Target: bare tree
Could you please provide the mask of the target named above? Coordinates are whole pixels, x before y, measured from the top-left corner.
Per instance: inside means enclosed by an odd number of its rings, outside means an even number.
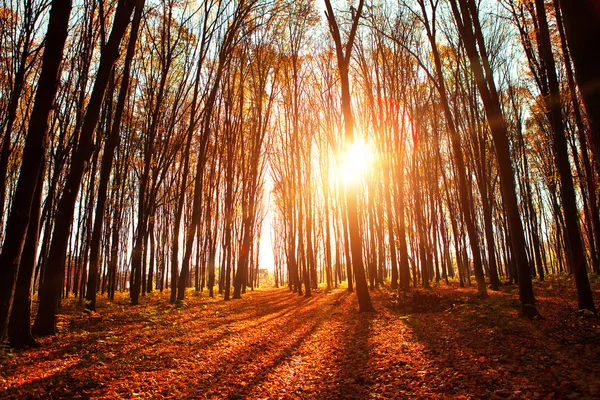
[[[44,160],[47,147],[49,118],[55,99],[61,62],[68,29],[69,16],[71,11],[71,1],[54,0],[51,7],[46,37],[52,39],[46,41],[37,91],[26,138],[21,171],[15,192],[13,203],[7,222],[6,235],[0,256],[0,342],[4,342],[7,333],[8,321],[11,310],[21,257],[29,224],[32,206],[38,181]]]
[[[342,100],[342,107],[345,125],[345,146],[351,145],[354,140],[354,121],[352,110],[349,74],[349,65],[356,34],[364,5],[364,0],[360,0],[358,8],[352,12],[352,25],[348,36],[347,43],[343,45],[340,31],[330,0],[325,0],[327,10],[326,15],[336,50],[336,55],[341,84]],[[360,311],[374,311],[368,290],[363,263],[362,242],[358,218],[357,201],[358,193],[355,187],[349,184],[346,188],[346,205],[351,243],[353,272],[355,276]]]

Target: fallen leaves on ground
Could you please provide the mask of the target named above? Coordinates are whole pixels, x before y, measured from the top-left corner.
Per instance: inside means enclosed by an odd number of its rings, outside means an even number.
[[[544,319],[532,321],[518,317],[517,287],[504,287],[501,292],[491,292],[488,299],[480,299],[473,288],[446,287],[442,284],[430,291],[414,291],[407,295],[397,295],[384,287],[370,291],[377,313],[359,313],[355,295],[339,289],[328,292],[314,290],[312,298],[299,297],[286,289],[272,289],[249,292],[240,300],[225,301],[192,294],[181,304],[168,306],[166,294],[148,294],[139,306],[128,306],[124,297],[115,304],[100,299],[98,313],[84,313],[72,301],[64,307],[59,321],[60,333],[54,337],[41,339],[42,348],[10,352],[0,363],[0,398],[159,398],[300,399],[477,398],[504,399],[513,398],[566,399],[597,398],[600,394],[600,325],[597,319],[574,313],[572,282],[558,279],[536,287],[539,309]]]

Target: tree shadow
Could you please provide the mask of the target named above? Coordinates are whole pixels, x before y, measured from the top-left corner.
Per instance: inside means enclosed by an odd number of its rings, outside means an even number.
[[[598,349],[584,357],[573,351],[573,346],[562,345],[559,337],[549,335],[549,325],[543,320],[529,320],[519,315],[517,302],[494,292],[487,301],[471,295],[462,296],[462,300],[443,311],[438,310],[409,313],[392,307],[387,310],[410,330],[415,342],[421,346],[422,363],[428,366],[423,383],[431,392],[452,397],[461,396],[471,396],[477,398],[595,398],[594,392],[600,388],[600,368],[594,358],[600,354]],[[546,299],[538,298],[536,305],[543,315],[550,315],[556,312],[556,304]],[[562,321],[570,325],[573,321]]]
[[[102,397],[106,398],[135,396],[152,393],[158,396],[169,396],[195,398],[211,395],[244,397],[261,384],[265,376],[294,355],[296,349],[323,324],[329,311],[324,307],[319,307],[326,298],[320,295],[309,298],[298,297],[284,291],[267,294],[264,299],[269,301],[220,303],[213,309],[223,310],[233,306],[246,317],[238,319],[235,313],[222,318],[210,313],[198,313],[198,318],[183,318],[173,327],[167,314],[158,317],[160,324],[148,324],[150,317],[139,311],[120,321],[122,325],[112,333],[96,329],[88,333],[85,327],[77,326],[65,342],[48,340],[45,348],[10,371],[2,371],[9,375],[60,362],[67,367],[56,367],[49,375],[0,390],[0,398],[37,398]],[[191,307],[182,314],[199,311]],[[116,342],[106,340],[112,337]]]
[[[346,320],[346,325],[343,330],[344,333],[340,340],[341,351],[337,354],[335,362],[339,367],[337,376],[334,377],[335,386],[334,390],[335,396],[340,399],[345,399],[368,398],[371,391],[371,387],[374,382],[374,378],[369,370],[369,363],[372,349],[369,342],[373,320],[377,317],[375,313],[360,313]]]

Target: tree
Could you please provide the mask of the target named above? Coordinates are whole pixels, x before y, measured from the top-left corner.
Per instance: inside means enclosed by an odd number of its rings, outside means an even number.
[[[522,222],[519,211],[514,179],[514,171],[510,151],[509,141],[497,91],[482,35],[477,8],[473,0],[451,0],[452,11],[462,40],[470,60],[470,66],[475,76],[477,85],[486,113],[495,147],[496,156],[499,164],[502,195],[508,216],[510,233],[512,242],[512,250],[517,264],[519,280],[519,293],[522,306],[522,312],[531,319],[539,314],[534,305],[535,300],[534,296]]]
[[[31,297],[33,276],[36,260],[38,242],[43,185],[43,176],[46,168],[41,168],[39,174],[35,195],[32,205],[30,220],[27,234],[20,263],[18,276],[15,290],[13,307],[11,311],[9,323],[9,341],[12,347],[19,348],[30,347],[36,347],[39,345],[34,339],[31,333]]]
[[[587,113],[590,130],[589,134],[596,160],[596,169],[600,174],[600,91],[597,84],[600,80],[600,55],[595,49],[600,48],[600,13],[597,4],[594,0],[559,0],[564,21],[564,25],[569,48],[575,69],[575,75]]]
[[[231,55],[240,39],[239,35],[257,3],[256,0],[247,1],[243,0],[235,3],[235,8],[218,47],[218,57],[211,88],[204,103],[203,114],[203,120],[201,125],[200,142],[196,165],[196,177],[194,181],[194,189],[191,222],[186,230],[185,249],[181,270],[186,276],[189,272],[191,255],[200,222],[201,213],[204,170],[207,159],[207,152],[211,129],[211,123],[224,72],[230,61]]]
[[[33,108],[31,114],[23,155],[23,160],[12,207],[7,221],[6,236],[0,255],[0,342],[4,342],[6,337],[9,317],[12,307],[13,297],[22,253],[30,220],[31,210],[39,177],[47,147],[49,118],[55,99],[58,83],[58,79],[68,27],[71,5],[71,0],[54,0],[51,7],[46,36],[47,40],[42,61],[42,66]]]
[[[93,136],[99,117],[99,113],[104,95],[114,63],[118,56],[119,46],[128,24],[135,5],[135,0],[120,0],[117,7],[111,33],[108,41],[102,52],[95,83],[82,127],[77,148],[71,160],[71,166],[58,207],[45,277],[41,285],[39,294],[40,304],[33,327],[33,332],[38,335],[52,335],[56,333],[56,315],[58,302],[62,287],[62,278],[64,271],[67,248],[67,242],[74,215],[76,200],[82,177],[93,151]]]
[[[112,169],[115,150],[119,144],[121,123],[129,88],[131,63],[134,56],[140,23],[145,2],[144,0],[139,0],[136,6],[132,24],[121,83],[112,128],[106,141],[102,161],[94,223],[90,247],[90,263],[86,294],[87,308],[93,311],[96,309],[96,296],[98,281],[98,268],[101,236],[104,223],[105,207],[108,189],[108,185]]]
[[[336,50],[336,55],[341,83],[341,97],[344,120],[345,144],[348,148],[354,142],[354,122],[352,111],[349,75],[349,65],[357,29],[364,5],[364,0],[360,0],[358,7],[352,14],[352,24],[347,43],[343,46],[340,30],[334,14],[330,0],[325,0],[327,10],[326,15]],[[360,311],[374,311],[368,290],[362,257],[362,240],[359,226],[357,204],[358,195],[356,186],[348,185],[345,192],[346,198],[346,208],[350,235],[353,271],[356,279],[356,288]]]
[[[436,86],[440,96],[440,100],[450,134],[453,152],[456,165],[459,183],[459,193],[462,206],[462,211],[466,226],[473,259],[479,294],[486,297],[487,293],[484,276],[478,234],[474,221],[474,217],[470,191],[468,186],[466,177],[467,173],[462,148],[461,141],[450,106],[448,101],[440,56],[437,48],[436,37],[436,14],[437,3],[430,2],[430,6],[432,14],[430,22],[424,1],[420,0],[419,4],[421,8],[423,21],[432,50],[435,66],[436,82]],[[497,281],[492,284],[497,291],[498,283]]]
[[[0,227],[4,220],[4,206],[6,197],[7,173],[10,158],[13,148],[12,138],[14,133],[13,129],[18,117],[18,108],[22,95],[27,89],[27,80],[28,76],[34,68],[37,56],[42,46],[35,46],[37,24],[46,6],[43,2],[25,1],[23,5],[24,8],[22,18],[15,18],[14,23],[20,25],[18,29],[11,29],[11,32],[20,33],[18,38],[14,38],[10,41],[16,46],[11,51],[16,61],[9,63],[11,67],[15,64],[16,70],[8,76],[12,76],[10,84],[9,98],[5,118],[0,125],[4,131],[0,130],[2,137],[2,143],[0,149]],[[9,60],[13,57],[5,57]]]
[[[561,187],[560,191],[566,226],[567,257],[574,274],[578,293],[579,307],[596,313],[596,311],[588,278],[585,251],[582,240],[579,225],[579,214],[576,203],[576,198],[568,151],[564,125],[562,117],[560,89],[553,56],[547,18],[546,17],[545,5],[543,0],[535,0],[539,31],[540,49],[548,85],[548,91],[544,93],[547,112],[553,131],[554,154],[560,177]]]

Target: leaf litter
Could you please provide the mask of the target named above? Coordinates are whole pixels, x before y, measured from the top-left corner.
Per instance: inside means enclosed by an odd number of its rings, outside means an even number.
[[[440,285],[429,291],[417,291],[399,295],[384,287],[371,291],[376,313],[359,313],[355,295],[341,289],[328,292],[316,290],[310,298],[300,297],[286,289],[266,289],[247,293],[241,300],[225,301],[204,296],[188,296],[184,307],[168,305],[166,294],[153,293],[145,297],[139,306],[128,306],[124,296],[115,303],[100,299],[97,313],[83,313],[75,301],[66,301],[59,316],[60,332],[54,337],[39,339],[43,347],[8,353],[0,362],[0,398],[29,399],[71,398],[76,399],[152,398],[263,399],[385,399],[397,398],[444,399],[538,399],[591,399],[600,397],[600,323],[597,318],[574,312],[575,298],[571,281],[550,279],[547,283],[536,283],[537,305],[544,319],[532,321],[519,317],[516,287],[504,287],[484,300],[478,297],[474,288]]]

